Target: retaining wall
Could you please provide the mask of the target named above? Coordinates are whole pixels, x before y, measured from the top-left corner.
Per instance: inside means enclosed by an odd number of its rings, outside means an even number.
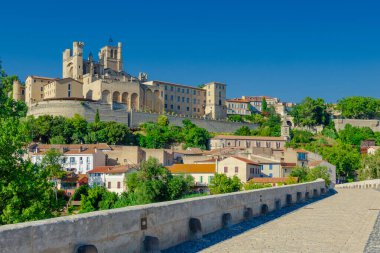
[[[371,188],[376,189],[380,189],[380,179],[375,179],[373,180],[368,180],[356,182],[348,183],[341,184],[335,185],[335,188],[346,189],[366,189]]]
[[[155,122],[160,114],[147,113],[141,112],[128,112],[125,110],[112,110],[110,105],[97,103],[97,102],[80,101],[66,100],[53,100],[49,101],[42,101],[28,109],[28,115],[33,115],[36,117],[43,115],[50,115],[57,116],[72,117],[76,114],[83,116],[86,120],[91,122],[93,121],[97,110],[99,110],[99,114],[102,121],[114,121],[128,125],[130,127],[137,127],[142,123],[152,121],[150,122]],[[188,119],[198,126],[206,129],[211,132],[233,132],[242,126],[247,126],[251,129],[256,129],[259,125],[254,124],[216,120],[202,119],[186,117],[172,116],[167,115],[168,118],[171,124],[181,126],[184,119]]]
[[[166,115],[170,123],[174,125],[182,126],[182,120],[188,119],[198,126],[206,129],[211,132],[235,132],[239,128],[243,126],[247,126],[251,129],[255,129],[259,126],[256,124],[245,123],[239,122],[233,122],[217,120],[203,119],[187,117],[182,117]],[[141,123],[148,122],[156,122],[160,114],[155,114],[140,112],[130,112],[130,127],[138,127]]]
[[[378,120],[370,120],[352,119],[334,119],[333,122],[334,120],[336,130],[338,131],[344,128],[346,124],[349,124],[356,127],[368,127],[372,129],[372,130],[376,132],[380,132],[380,121]]]
[[[81,245],[94,245],[99,252],[142,252],[154,249],[155,245],[161,250],[171,247],[195,237],[189,226],[190,219],[194,217],[200,227],[195,226],[200,235],[210,233],[220,229],[227,224],[232,224],[240,222],[247,218],[259,215],[267,206],[267,211],[271,211],[297,201],[297,197],[304,199],[307,192],[310,197],[316,196],[326,191],[324,180],[318,180],[307,183],[227,194],[217,195],[174,201],[95,212],[32,222],[0,226],[0,252],[5,253],[11,252],[36,253],[67,253],[78,252],[77,248]],[[152,237],[157,244],[147,243]]]

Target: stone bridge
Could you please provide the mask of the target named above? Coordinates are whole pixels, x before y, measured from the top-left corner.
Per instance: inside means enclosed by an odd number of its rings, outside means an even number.
[[[197,198],[130,207],[12,225],[0,226],[0,252],[45,252],[160,252],[253,252],[380,252],[380,190],[369,188],[347,188],[342,185],[335,190],[326,191],[323,179],[315,182]],[[82,251],[85,249],[94,251]]]

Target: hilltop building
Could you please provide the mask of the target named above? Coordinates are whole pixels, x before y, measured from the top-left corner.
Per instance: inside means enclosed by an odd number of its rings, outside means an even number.
[[[13,97],[17,100],[24,100],[29,108],[37,107],[39,102],[57,100],[79,100],[111,105],[111,109],[116,109],[124,111],[147,111],[155,113],[162,113],[166,112],[180,115],[201,117],[209,119],[226,119],[227,112],[225,103],[226,97],[226,85],[218,82],[210,82],[197,87],[152,80],[148,80],[148,75],[141,72],[137,78],[124,71],[122,51],[122,42],[115,45],[107,45],[101,48],[98,54],[98,61],[90,54],[86,60],[83,54],[84,42],[73,42],[73,49],[64,49],[62,61],[62,78],[55,78],[36,76],[28,76],[24,87],[16,80],[14,84]]]

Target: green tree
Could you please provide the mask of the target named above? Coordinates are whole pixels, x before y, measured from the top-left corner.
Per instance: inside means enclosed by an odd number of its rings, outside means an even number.
[[[240,127],[240,128],[236,130],[234,134],[240,136],[249,136],[251,135],[251,131],[249,127],[247,126],[244,126]]]
[[[220,174],[216,173],[212,179],[209,185],[209,189],[211,194],[218,194],[234,192],[239,191],[242,189],[242,184],[240,180],[236,175],[231,178],[228,177],[224,174]]]
[[[228,118],[229,121],[236,122],[243,122],[243,119],[241,115],[229,115]]]
[[[341,111],[343,118],[364,119],[372,119],[380,116],[380,99],[369,97],[351,96],[353,97],[347,97],[340,100],[337,105],[337,109]]]
[[[292,177],[297,177],[299,182],[304,182],[308,181],[308,177],[309,169],[305,167],[296,167],[292,169],[290,175]]]
[[[72,200],[77,201],[81,200],[81,195],[87,196],[88,194],[89,189],[90,189],[88,185],[86,184],[84,185],[82,185],[77,188],[72,196]]]
[[[361,166],[358,172],[359,176],[359,179],[362,180],[379,179],[380,177],[380,152],[379,150],[373,155],[367,155],[363,157],[361,164]]]
[[[373,131],[368,127],[358,128],[360,127],[355,127],[349,124],[346,124],[344,129],[339,131],[339,137],[342,142],[345,143],[353,145],[360,146],[362,140],[363,141],[364,140],[375,139],[375,135]]]
[[[169,121],[167,117],[168,116],[162,115],[160,115],[157,119],[157,124],[159,124],[161,126],[167,126],[169,125]]]
[[[51,137],[50,140],[50,144],[64,144],[66,143],[66,139],[63,136],[59,135],[57,136]]]
[[[48,178],[54,180],[61,179],[66,173],[62,169],[61,158],[62,154],[59,150],[55,149],[49,149],[45,154],[41,162],[42,167],[47,171]]]
[[[97,124],[100,122],[100,117],[99,110],[97,107],[96,113],[94,119],[94,123]]]
[[[248,182],[244,184],[243,188],[245,189],[243,190],[252,190],[256,189],[269,188],[273,186],[270,184],[255,183],[251,181],[248,181]]]
[[[328,168],[324,166],[319,166],[309,169],[307,176],[307,181],[313,181],[319,179],[324,179],[325,181],[326,186],[329,186],[331,183],[330,176],[328,170]]]
[[[268,105],[265,97],[263,97],[262,100],[262,112],[267,112],[268,108]]]
[[[306,97],[301,103],[296,105],[291,111],[290,114],[293,116],[295,124],[301,126],[306,126],[327,125],[329,122],[329,116],[326,110],[327,108],[325,101],[319,97],[315,100],[310,97]]]

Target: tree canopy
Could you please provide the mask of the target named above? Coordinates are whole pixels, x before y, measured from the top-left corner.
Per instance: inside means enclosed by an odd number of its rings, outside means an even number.
[[[380,113],[380,99],[369,97],[351,96],[353,97],[347,97],[339,100],[337,105],[337,109],[341,111],[343,118],[360,119],[373,119],[379,117]]]
[[[296,105],[290,112],[294,119],[294,123],[299,126],[306,126],[327,125],[329,122],[329,116],[326,110],[327,108],[325,101],[321,98],[313,99],[310,97],[306,97],[301,103]]]

